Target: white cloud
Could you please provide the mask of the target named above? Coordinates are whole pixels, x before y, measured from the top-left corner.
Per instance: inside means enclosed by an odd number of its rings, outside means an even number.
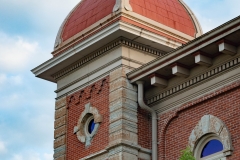
[[[6,153],[7,151],[6,147],[4,143],[5,142],[0,141],[0,155]]]
[[[193,11],[196,16],[197,16],[198,20],[199,20],[204,32],[205,33],[211,30],[228,21],[238,16],[239,15],[239,11],[240,1],[238,0],[220,0],[222,1],[216,0],[210,0],[212,1],[206,0],[200,0],[202,1],[196,0],[184,0]]]
[[[23,157],[20,155],[14,155],[12,159],[10,160],[23,160]]]
[[[14,93],[9,94],[11,95],[4,95],[0,97],[1,102],[0,105],[0,109],[10,109],[18,107],[22,106],[21,105],[22,99],[20,94]]]
[[[10,83],[14,85],[21,85],[23,82],[23,80],[21,76],[19,75],[13,75],[15,76],[10,76],[9,80],[10,78]]]
[[[29,150],[27,153],[15,154],[12,156],[11,160],[52,160],[53,158],[52,154],[45,153],[43,154],[38,153],[34,151]]]
[[[44,159],[45,160],[52,160],[53,159],[53,155],[51,154],[44,153],[46,154],[43,155]]]
[[[9,12],[10,15],[15,14],[22,14],[19,16],[25,16],[30,19],[31,19],[31,23],[35,24],[34,25],[33,27],[43,28],[46,32],[56,30],[55,33],[57,32],[56,28],[54,27],[60,27],[61,23],[75,5],[81,1],[79,0],[67,0],[69,1],[63,0],[40,0],[42,1],[36,0],[20,0],[22,1],[14,0],[7,0],[9,1],[0,0],[0,10],[7,10],[4,12]],[[7,8],[8,10],[5,9]]]
[[[0,33],[0,57],[0,69],[4,71],[18,71],[24,69],[26,69],[25,68],[36,53],[37,52],[38,44],[37,42],[29,42],[25,40],[21,37],[10,37],[3,33]]]
[[[2,84],[3,85],[7,80],[7,76],[4,74],[0,74],[0,89]]]
[[[0,74],[0,86],[8,82],[12,85],[13,84],[14,85],[18,85],[22,84],[22,76],[18,75],[8,76],[5,74]]]

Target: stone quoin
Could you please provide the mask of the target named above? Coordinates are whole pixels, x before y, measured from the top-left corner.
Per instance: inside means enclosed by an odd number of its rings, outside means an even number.
[[[81,0],[67,16],[59,29],[54,46],[53,57],[32,70],[35,76],[57,84],[55,109],[54,136],[53,146],[54,150],[53,160],[174,160],[180,158],[181,151],[189,147],[196,160],[238,160],[240,156],[240,44],[240,17],[231,20],[203,35],[201,27],[195,15],[183,0]]]

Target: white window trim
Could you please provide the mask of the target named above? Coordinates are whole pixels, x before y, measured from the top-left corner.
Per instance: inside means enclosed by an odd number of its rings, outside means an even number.
[[[85,109],[81,114],[77,124],[78,125],[74,127],[74,129],[73,133],[76,134],[79,141],[85,144],[86,147],[89,147],[93,138],[96,134],[100,126],[100,124],[103,120],[102,114],[101,116],[99,112],[99,111],[89,103],[85,105]],[[94,129],[91,134],[88,131],[88,126],[90,122],[93,118],[94,120],[95,125]]]

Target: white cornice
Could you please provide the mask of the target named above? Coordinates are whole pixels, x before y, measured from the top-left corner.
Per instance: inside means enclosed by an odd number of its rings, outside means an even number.
[[[158,56],[162,56],[166,54],[166,53],[162,51],[133,41],[125,38],[124,37],[120,37],[114,41],[104,46],[100,49],[95,51],[84,57],[78,61],[65,68],[58,72],[52,75],[55,80],[57,80],[62,77],[68,74],[73,72],[84,65],[91,62],[92,61],[102,55],[119,46],[126,46],[130,48],[133,48],[142,52],[147,52],[145,53],[151,54],[157,57]],[[141,65],[143,65],[142,63]]]
[[[143,38],[147,41],[155,42],[156,43],[161,44],[170,48],[176,48],[180,46],[181,46],[181,44],[175,41],[173,41],[163,36],[158,35],[146,30],[143,30],[142,28],[123,22],[115,22],[115,23],[100,31],[95,34],[87,39],[79,43],[61,54],[49,60],[35,68],[31,71],[35,74],[35,76],[54,82],[56,82],[52,76],[55,73],[59,71],[73,63],[77,60],[90,53],[84,53],[78,54],[85,49],[92,47],[93,48],[97,42],[99,42],[103,39],[108,37],[111,36],[111,40],[114,36],[114,38],[118,38],[117,36],[121,35],[124,31],[125,36],[127,37],[129,36],[134,38],[139,38],[139,37]],[[77,57],[77,59],[75,58],[73,57]],[[95,50],[98,49],[97,47]]]
[[[120,29],[118,23],[114,23],[114,24],[101,31],[97,33],[91,37],[82,42],[56,57],[53,58],[40,65],[32,70],[32,71],[37,77],[39,76],[48,70],[61,63],[80,52],[82,50],[92,45],[98,41],[100,41],[102,38],[112,34]],[[53,81],[55,80],[49,77],[50,79],[48,80]],[[54,72],[49,74],[51,75],[47,75],[50,76],[55,73]],[[57,72],[58,70],[54,71]],[[70,65],[69,63],[68,65]]]

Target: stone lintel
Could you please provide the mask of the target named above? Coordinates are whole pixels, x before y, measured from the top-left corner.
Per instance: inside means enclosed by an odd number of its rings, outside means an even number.
[[[125,130],[135,133],[137,133],[138,129],[137,131],[137,124],[133,122],[127,121],[129,120],[120,119],[119,120],[114,122],[110,124],[109,128],[109,132],[110,134],[120,130]]]
[[[137,102],[130,99],[124,98],[120,98],[110,103],[110,112],[117,111],[115,110],[122,109],[127,109],[132,111],[137,112],[138,105]]]
[[[67,110],[66,106],[63,107],[55,111],[55,119],[57,119],[63,117],[65,114],[66,116]]]
[[[66,106],[67,101],[66,103],[66,97],[64,97],[55,101],[55,110],[57,110],[65,106]]]
[[[56,160],[66,160],[66,158],[64,154],[63,156],[60,156],[60,157],[53,159]]]
[[[66,116],[62,116],[62,117],[55,120],[54,125],[55,130],[56,129],[66,124]]]
[[[54,137],[55,139],[61,136],[66,134],[66,125],[64,125],[54,130]]]
[[[63,145],[65,145],[66,141],[66,138],[64,134],[63,136],[59,137],[54,140],[54,149],[55,149]]]
[[[123,160],[138,160],[138,149],[136,148],[131,147],[123,145],[119,145],[114,147],[109,150],[109,160],[120,160],[118,159]]]
[[[66,151],[66,145],[64,145],[59,147],[55,149],[54,150],[54,156],[52,157],[56,158],[60,157],[64,155],[65,155]]]
[[[127,68],[122,67],[120,68],[119,68],[110,73],[110,82],[111,82],[122,77],[127,78],[126,74],[131,71],[131,70]]]
[[[133,144],[137,144],[138,142],[138,135],[135,133],[128,131],[124,130],[121,130],[117,131],[109,135],[109,140],[110,144],[113,143],[115,143],[115,141],[124,140],[126,140],[132,143]]]
[[[108,151],[104,149],[105,150],[102,150],[98,152],[91,154],[85,157],[80,159],[81,160],[99,160],[99,159],[103,160],[107,160],[108,155]]]
[[[109,101],[110,103],[114,101],[119,99],[120,98],[125,98],[130,99],[136,102],[137,102],[137,93],[138,92],[134,91],[124,88],[120,88],[110,93],[109,97]]]
[[[137,121],[137,112],[132,111],[127,109],[120,109],[118,110],[117,110],[113,112],[110,113],[110,123],[112,123],[120,119],[124,119],[129,121],[137,123],[138,119]]]
[[[128,79],[124,77],[119,77],[121,78],[116,79],[111,82],[110,83],[110,92],[112,92],[120,88],[125,88],[130,90],[137,91],[137,88],[130,83]]]

